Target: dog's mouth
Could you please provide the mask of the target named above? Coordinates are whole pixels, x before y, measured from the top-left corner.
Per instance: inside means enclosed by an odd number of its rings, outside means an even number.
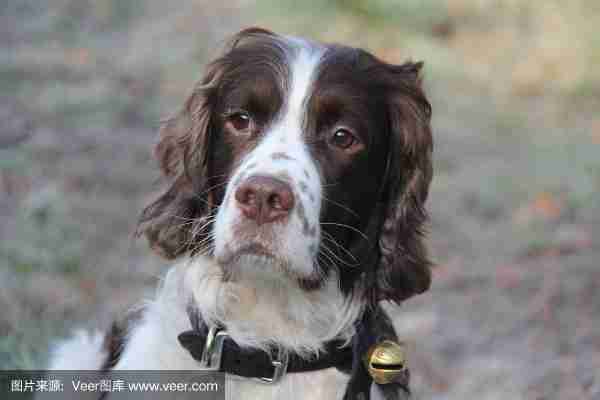
[[[266,246],[258,242],[251,242],[243,245],[238,246],[234,249],[228,248],[222,256],[217,257],[217,261],[224,266],[234,264],[246,256],[254,256],[273,261],[282,261],[280,257],[272,250]]]
[[[322,285],[322,278],[316,271],[307,275],[300,274],[291,267],[289,260],[281,256],[277,252],[258,242],[251,242],[232,249],[231,246],[226,246],[227,250],[222,255],[215,257],[224,272],[223,281],[239,281],[244,277],[254,279],[279,279],[284,276],[295,281],[301,288],[309,291],[317,289]],[[273,275],[273,271],[279,271],[281,275],[277,274]]]

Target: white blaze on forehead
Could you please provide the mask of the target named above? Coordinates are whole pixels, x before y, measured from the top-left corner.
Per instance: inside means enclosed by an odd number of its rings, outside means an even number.
[[[298,124],[298,129],[301,134],[301,129],[306,101],[310,93],[315,74],[323,54],[323,49],[312,47],[310,44],[299,39],[290,39],[296,45],[290,67],[291,71],[291,84],[289,90],[288,98],[284,110],[283,121],[293,124],[294,123]]]
[[[305,118],[307,102],[312,90],[314,79],[324,52],[322,48],[300,39],[294,38],[287,38],[290,46],[288,51],[289,75],[289,84],[281,110],[272,123],[267,129],[259,145],[254,149],[246,160],[245,165],[257,164],[260,173],[266,173],[281,172],[282,163],[272,159],[271,155],[275,153],[282,153],[291,158],[311,173],[313,180],[318,176],[318,172],[306,146],[303,128],[303,122]],[[284,169],[290,176],[290,172],[289,167]]]

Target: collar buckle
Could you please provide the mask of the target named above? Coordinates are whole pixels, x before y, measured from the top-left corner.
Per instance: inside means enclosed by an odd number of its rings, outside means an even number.
[[[214,371],[219,371],[221,366],[223,347],[224,340],[229,336],[227,332],[216,326],[212,326],[209,330],[205,343],[200,362],[201,368]]]
[[[279,347],[276,358],[271,361],[274,371],[272,377],[264,377],[256,378],[257,381],[266,384],[274,384],[280,381],[287,372],[288,365],[289,359],[289,353]]]
[[[209,329],[200,362],[200,367],[205,370],[220,371],[222,359],[224,341],[231,336],[219,326],[214,326]],[[258,382],[266,384],[274,384],[280,381],[287,372],[289,357],[289,353],[281,348],[278,350],[276,358],[271,361],[274,371],[272,377],[265,377],[253,378]]]

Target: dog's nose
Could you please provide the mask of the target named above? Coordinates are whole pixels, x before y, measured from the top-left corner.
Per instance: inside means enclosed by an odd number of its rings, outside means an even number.
[[[294,206],[294,195],[289,185],[282,181],[271,177],[258,175],[247,178],[237,189],[235,193],[235,198],[243,214],[248,218],[256,221],[258,225],[273,222],[281,219],[287,216]]]

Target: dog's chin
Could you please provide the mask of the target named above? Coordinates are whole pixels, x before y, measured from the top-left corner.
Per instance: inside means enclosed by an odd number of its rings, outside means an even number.
[[[315,273],[310,275],[300,274],[287,259],[276,252],[259,243],[250,243],[232,250],[230,247],[228,250],[216,256],[216,260],[223,271],[223,277],[224,281],[239,282],[245,280],[278,281],[285,280],[294,282],[298,284],[303,288],[315,288],[320,286],[321,278]]]
[[[253,259],[261,264],[280,264],[283,268],[286,264],[286,261],[266,246],[259,243],[250,243],[240,246],[225,245],[225,251],[217,252],[216,257],[217,262],[224,268],[228,269],[242,266]]]

